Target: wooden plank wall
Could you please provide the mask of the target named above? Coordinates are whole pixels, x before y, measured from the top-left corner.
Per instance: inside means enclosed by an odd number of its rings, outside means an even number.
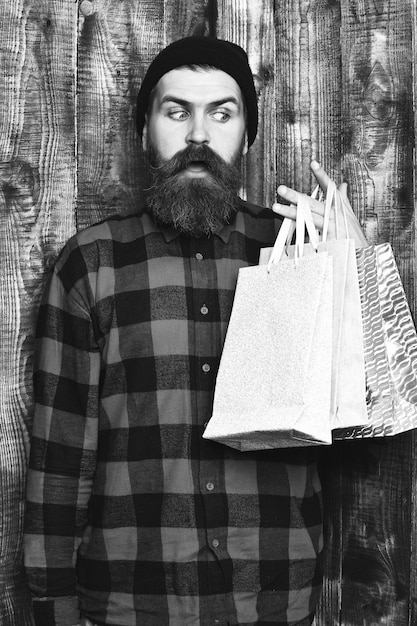
[[[270,206],[281,182],[308,193],[313,185],[308,167],[311,158],[318,158],[337,181],[347,180],[352,203],[371,242],[392,242],[412,310],[416,311],[414,112],[416,0],[82,0],[16,0],[0,3],[0,467],[0,625],[31,625],[30,607],[22,569],[22,529],[24,482],[32,411],[31,358],[35,317],[46,271],[71,233],[116,211],[125,212],[141,206],[144,165],[133,123],[136,93],[149,62],[160,47],[184,35],[196,33],[227,38],[246,47],[256,77],[261,113],[259,136],[245,161],[242,193],[253,201]],[[316,626],[416,625],[416,566],[411,555],[416,546],[416,440],[412,433],[391,440],[337,444],[323,451],[322,464],[326,519],[325,583]]]

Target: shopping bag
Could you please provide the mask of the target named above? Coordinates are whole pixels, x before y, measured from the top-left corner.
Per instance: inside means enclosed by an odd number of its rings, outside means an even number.
[[[332,346],[332,329],[333,265],[331,256],[325,251],[303,257],[304,224],[310,220],[308,203],[301,199],[297,213],[296,256],[282,259],[282,241],[285,237],[280,229],[275,247],[277,253],[269,264],[243,268],[239,272],[234,301],[216,382],[212,415],[203,436],[243,451],[331,443],[330,408]]]
[[[368,420],[368,425],[349,429],[341,429],[333,432],[334,439],[349,439],[395,435],[417,427],[417,337],[414,325],[390,243],[385,243],[357,250],[357,260],[363,317]]]
[[[339,222],[346,221],[342,198],[333,181],[329,181],[324,210],[324,228],[318,245],[306,245],[304,255],[314,254],[316,249],[329,252],[333,260],[333,346],[332,369],[331,410],[330,416],[332,429],[356,426],[365,426],[368,422],[368,417],[366,401],[366,386],[361,302],[354,240],[346,238],[347,228],[343,229]],[[327,233],[330,215],[333,210],[336,224],[336,239],[328,240]],[[259,263],[268,263],[273,248],[262,249]],[[286,245],[285,252],[289,258],[294,256],[296,246]],[[290,229],[287,242],[292,233]]]

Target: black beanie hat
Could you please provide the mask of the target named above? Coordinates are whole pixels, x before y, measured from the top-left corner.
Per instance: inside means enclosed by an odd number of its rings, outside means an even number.
[[[141,86],[137,99],[136,122],[138,132],[141,137],[145,123],[145,114],[147,110],[151,91],[163,75],[174,69],[185,65],[200,64],[212,66],[225,72],[234,78],[242,91],[247,111],[247,123],[248,145],[250,146],[256,138],[258,122],[258,116],[257,97],[251,70],[249,66],[247,54],[241,47],[228,41],[208,37],[192,36],[174,42],[162,50],[154,59],[148,69]]]

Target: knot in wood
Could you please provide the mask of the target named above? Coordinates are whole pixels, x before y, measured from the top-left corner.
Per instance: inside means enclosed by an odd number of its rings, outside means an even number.
[[[89,0],[83,0],[80,5],[80,10],[83,16],[87,17],[93,14],[94,12],[94,7],[93,3]]]

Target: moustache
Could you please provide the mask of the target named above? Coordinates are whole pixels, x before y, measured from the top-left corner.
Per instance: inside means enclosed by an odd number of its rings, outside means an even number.
[[[156,159],[157,163],[150,165],[155,174],[162,174],[166,177],[174,176],[182,172],[191,164],[196,162],[203,163],[208,170],[216,177],[220,176],[224,173],[224,169],[229,165],[207,145],[197,145],[191,144],[184,149],[178,152],[170,159],[161,163]]]

